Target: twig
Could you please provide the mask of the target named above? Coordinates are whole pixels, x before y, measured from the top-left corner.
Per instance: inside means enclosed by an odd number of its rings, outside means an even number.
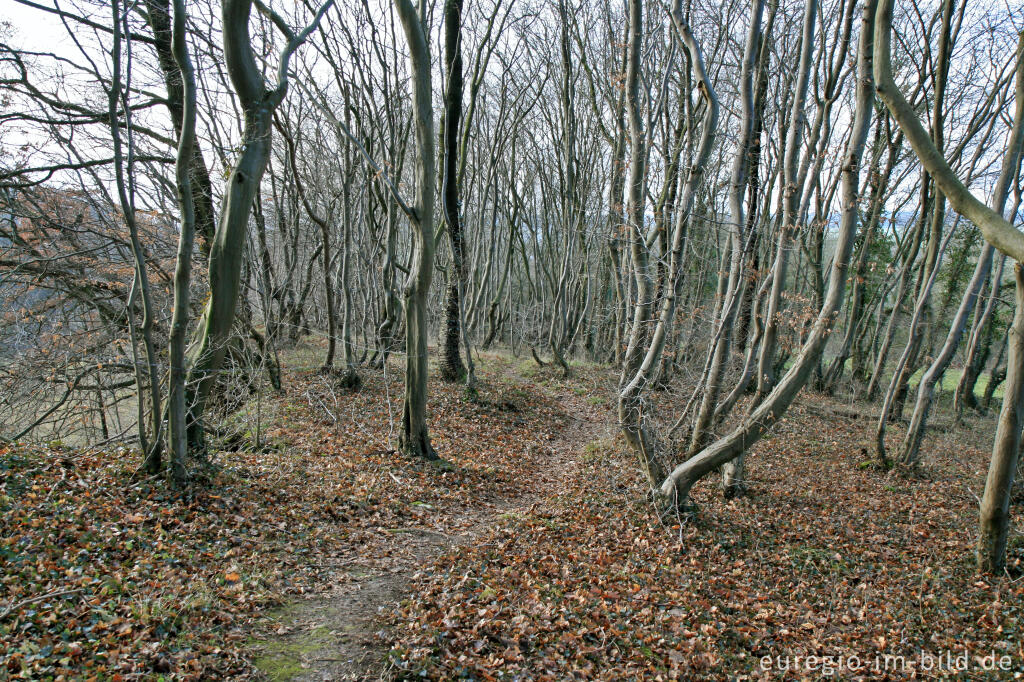
[[[52,598],[78,593],[82,591],[81,587],[76,589],[55,591],[42,595],[26,599],[10,606],[0,614],[0,620],[7,617],[11,613],[20,609],[25,606]]]

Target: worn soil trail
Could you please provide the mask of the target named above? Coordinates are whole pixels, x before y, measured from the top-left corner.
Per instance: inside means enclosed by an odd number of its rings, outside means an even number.
[[[449,549],[474,544],[505,515],[541,512],[572,479],[587,444],[614,436],[614,417],[608,401],[599,399],[566,381],[552,380],[536,383],[508,369],[506,376],[558,401],[569,422],[555,434],[547,458],[529,473],[529,482],[523,493],[509,499],[465,509],[445,520],[445,528],[458,529],[448,533],[411,528],[403,530],[393,545],[395,562],[345,568],[351,579],[313,598],[296,602],[282,610],[275,620],[280,626],[271,639],[254,643],[254,660],[266,679],[320,682],[327,680],[379,680],[388,678],[387,643],[382,618],[409,594],[415,573],[430,565]]]

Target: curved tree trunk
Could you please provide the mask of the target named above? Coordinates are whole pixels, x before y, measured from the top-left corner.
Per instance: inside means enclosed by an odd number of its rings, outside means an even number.
[[[220,221],[210,252],[209,265],[210,295],[197,329],[189,370],[189,385],[193,386],[190,407],[189,439],[191,447],[199,451],[205,450],[202,417],[225,355],[239,297],[241,271],[250,211],[270,156],[273,113],[285,96],[288,85],[288,63],[292,54],[316,27],[333,0],[328,0],[318,11],[313,21],[299,34],[291,34],[281,54],[277,84],[269,91],[254,55],[249,30],[252,0],[224,0],[222,12],[225,29],[223,35],[225,60],[231,81],[242,108],[244,123],[242,149],[227,180]]]
[[[184,485],[187,479],[187,410],[185,389],[186,367],[186,344],[190,305],[191,262],[196,224],[196,213],[192,182],[191,163],[195,156],[196,102],[196,81],[186,42],[186,12],[184,0],[174,0],[173,35],[172,42],[174,60],[181,74],[183,105],[175,170],[179,206],[181,213],[181,223],[174,276],[174,298],[169,345],[168,439],[170,447],[172,477],[177,485]]]
[[[153,338],[154,311],[146,257],[140,237],[136,218],[133,164],[135,155],[135,146],[132,130],[131,110],[127,103],[132,68],[129,54],[126,77],[122,79],[121,67],[122,49],[122,34],[128,34],[127,18],[122,21],[123,14],[121,4],[119,0],[112,3],[113,25],[112,73],[108,94],[108,115],[112,134],[115,180],[121,211],[129,231],[129,239],[134,266],[134,276],[128,308],[133,359],[135,355],[137,334],[141,334],[145,358],[145,374],[137,363],[135,371],[138,408],[138,435],[146,469],[154,473],[160,470],[163,445],[161,395],[156,348]],[[142,319],[136,330],[134,308],[134,295],[137,291],[141,299]],[[122,147],[120,113],[123,108],[125,119],[123,127],[127,130],[127,151]],[[147,388],[149,397],[149,418],[147,427],[145,415],[145,397]]]
[[[620,424],[626,439],[638,457],[652,491],[656,492],[666,473],[657,437],[652,433],[642,394],[651,386],[660,362],[675,313],[677,283],[681,275],[687,225],[695,196],[711,151],[718,119],[718,101],[704,67],[702,53],[685,22],[678,2],[671,15],[678,36],[689,54],[692,67],[697,75],[706,105],[700,140],[676,208],[664,294],[656,323],[653,315],[654,301],[642,293],[652,287],[643,235],[635,221],[643,215],[642,175],[635,160],[631,165],[629,218],[637,285],[641,293],[621,375],[618,408]],[[641,0],[630,0],[630,65],[627,77],[627,102],[634,155],[644,153],[635,98],[638,80],[642,8]],[[653,332],[647,331],[651,322],[655,322]]]
[[[731,261],[727,284],[721,302],[720,320],[712,346],[703,395],[690,438],[689,450],[691,454],[700,450],[708,437],[708,428],[712,421],[721,385],[721,380],[728,357],[736,312],[740,301],[740,290],[743,265],[745,261],[745,241],[744,237],[745,217],[743,202],[749,170],[749,151],[751,147],[754,127],[754,90],[753,77],[765,0],[753,0],[741,71],[740,88],[741,116],[738,140],[731,173],[729,202],[730,210],[729,222]]]
[[[856,232],[860,162],[870,126],[873,102],[872,55],[874,0],[867,0],[864,9],[858,55],[856,101],[852,133],[843,157],[842,177],[843,207],[827,292],[824,303],[794,363],[768,396],[733,432],[713,443],[675,468],[661,486],[661,493],[678,504],[685,503],[692,487],[699,479],[743,453],[765,433],[770,426],[779,420],[808,379],[823,351],[844,296],[846,277]]]
[[[417,182],[416,202],[409,215],[413,236],[411,265],[405,289],[406,343],[406,375],[400,443],[403,450],[411,456],[427,459],[438,459],[429,439],[426,418],[428,368],[428,335],[426,301],[432,278],[434,251],[433,219],[435,186],[435,158],[433,112],[431,101],[431,70],[429,48],[422,19],[410,0],[396,0],[397,9],[409,48],[413,111],[417,144],[416,178]]]
[[[875,65],[879,96],[887,105],[920,159],[957,211],[977,225],[988,243],[1018,261],[1015,267],[1017,308],[1009,345],[1008,375],[1011,380],[1007,385],[982,506],[979,526],[978,565],[981,570],[999,570],[1005,559],[1005,540],[1008,527],[1009,496],[1020,448],[1021,429],[1024,424],[1024,304],[1024,276],[1019,263],[1024,260],[1024,235],[997,212],[974,197],[960,181],[931,141],[914,112],[894,82],[891,67],[892,0],[880,0],[878,10]],[[1024,97],[1024,33],[1018,42],[1016,95],[1019,102]],[[1022,122],[1018,119],[1014,124],[1017,128]]]

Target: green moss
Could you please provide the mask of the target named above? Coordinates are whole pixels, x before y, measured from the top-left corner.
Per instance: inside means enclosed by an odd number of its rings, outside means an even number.
[[[581,460],[586,463],[589,463],[602,460],[612,448],[612,442],[606,439],[601,439],[587,443],[584,447],[584,451]]]
[[[299,632],[284,637],[267,640],[250,639],[249,643],[250,647],[259,649],[262,653],[253,659],[254,666],[273,681],[284,681],[293,679],[301,674],[304,670],[302,663],[309,655],[323,647],[329,636],[329,631],[325,625],[312,630]]]

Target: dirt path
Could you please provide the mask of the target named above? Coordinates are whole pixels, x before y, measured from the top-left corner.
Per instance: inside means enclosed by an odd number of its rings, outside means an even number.
[[[381,617],[408,595],[416,572],[428,567],[448,549],[473,544],[505,515],[531,513],[544,508],[572,477],[586,444],[612,436],[614,429],[611,413],[605,404],[571,384],[547,381],[532,387],[559,401],[568,417],[568,423],[556,433],[549,455],[531,474],[526,492],[510,499],[466,509],[445,520],[445,527],[455,530],[447,533],[416,528],[399,529],[389,547],[390,561],[380,562],[368,557],[365,562],[333,567],[344,570],[350,579],[329,591],[293,602],[271,616],[277,632],[268,639],[252,641],[255,666],[270,680],[377,680],[387,677],[386,644]],[[518,383],[530,381],[522,376],[507,374]]]

